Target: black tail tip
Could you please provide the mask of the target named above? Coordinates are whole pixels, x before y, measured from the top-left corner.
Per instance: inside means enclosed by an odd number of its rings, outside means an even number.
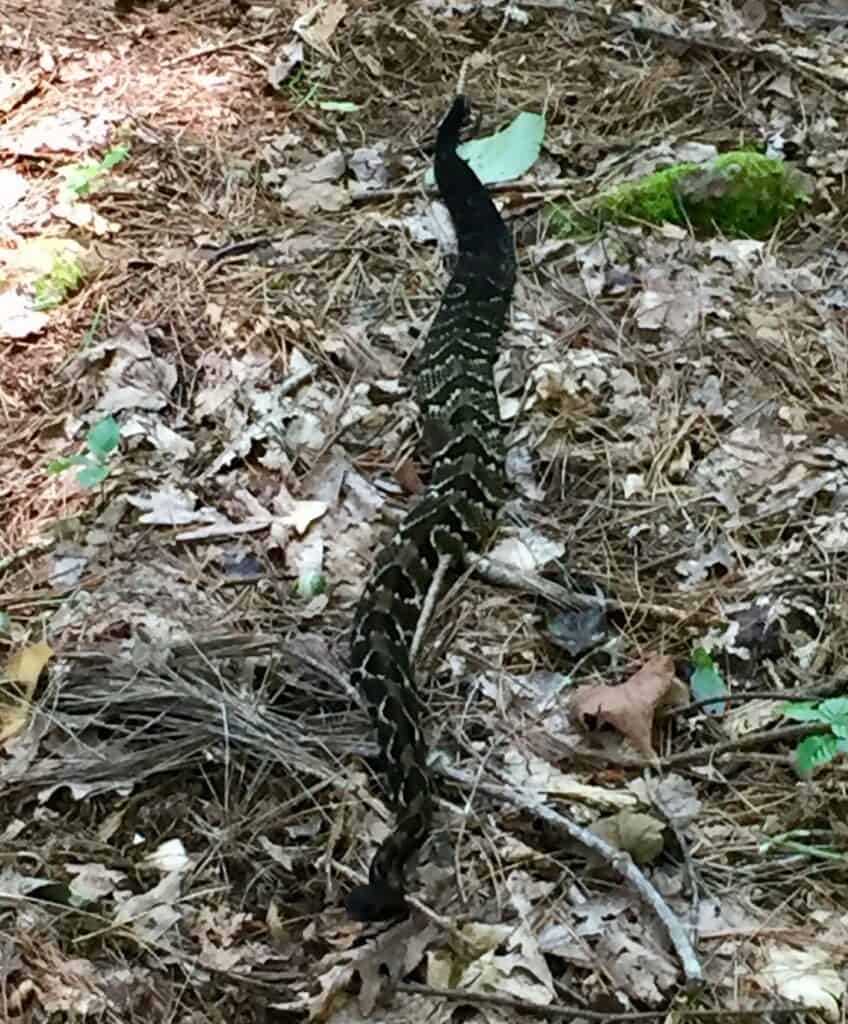
[[[409,907],[402,892],[386,884],[371,884],[357,886],[351,891],[346,900],[346,911],[353,920],[364,922],[375,922],[406,918],[409,914]]]
[[[460,132],[470,114],[470,107],[466,97],[462,95],[457,95],[450,109],[439,126],[437,143],[439,147],[447,146],[455,149],[459,142]]]

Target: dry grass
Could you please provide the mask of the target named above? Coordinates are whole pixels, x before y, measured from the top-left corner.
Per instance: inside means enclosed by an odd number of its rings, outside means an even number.
[[[422,665],[439,748],[472,771],[513,744],[596,786],[622,792],[636,773],[560,735],[520,688],[566,671],[578,682],[624,680],[654,651],[685,661],[699,640],[763,596],[784,606],[776,645],[751,666],[728,663],[736,693],[837,684],[846,657],[845,550],[822,539],[844,513],[842,471],[832,446],[848,436],[846,308],[821,301],[846,275],[845,171],[835,124],[844,122],[846,102],[827,67],[795,55],[802,42],[769,6],[766,21],[749,32],[721,2],[658,4],[672,22],[633,27],[588,5],[526,5],[527,26],[494,8],[450,16],[436,4],[353,3],[323,50],[308,47],[302,78],[274,92],[263,72],[293,38],[294,5],[223,2],[115,5],[38,1],[12,7],[0,51],[7,74],[39,73],[39,89],[0,122],[5,147],[38,119],[73,108],[91,116],[113,109],[130,125],[132,156],[91,203],[120,229],[102,248],[101,269],[37,337],[3,342],[0,394],[0,607],[13,621],[9,650],[46,638],[58,651],[28,734],[7,744],[0,765],[0,894],[21,876],[56,885],[0,895],[0,1015],[10,1020],[301,1020],[304,996],[317,1000],[337,957],[353,956],[357,933],[338,909],[347,876],[363,869],[380,818],[379,787],[357,755],[374,753],[366,717],[349,694],[343,673],[352,603],[381,534],[373,491],[350,497],[333,474],[342,465],[351,477],[416,482],[414,405],[385,389],[412,370],[410,332],[423,329],[446,279],[434,249],[413,242],[401,221],[425,208],[417,176],[463,60],[486,53],[467,85],[488,130],[521,109],[547,111],[546,167],[575,202],[638,169],[645,152],[669,140],[731,148],[806,123],[799,160],[819,177],[815,204],[767,245],[762,266],[817,274],[818,286],[771,288],[764,276],[710,263],[708,243],[657,231],[608,229],[601,272],[619,277],[595,294],[583,286],[592,253],[574,242],[551,247],[544,188],[505,191],[522,258],[505,391],[531,400],[511,427],[512,442],[528,449],[544,501],[515,500],[503,517],[566,543],[568,566],[595,579],[616,602],[614,650],[570,662],[547,641],[535,600],[467,580],[442,602]],[[801,787],[788,765],[789,745],[767,738],[751,752],[710,763],[709,747],[728,739],[717,722],[691,713],[670,718],[659,737],[664,758],[703,747],[704,757],[680,769],[695,785],[703,808],[677,846],[671,841],[653,875],[682,915],[693,898],[680,880],[695,876],[700,899],[725,911],[701,940],[709,984],[698,1007],[775,1003],[751,982],[774,935],[797,946],[836,943],[820,921],[845,906],[845,767],[839,763]],[[615,886],[508,809],[478,798],[468,820],[459,813],[466,796],[445,786],[445,823],[459,842],[455,861],[438,842],[433,857],[448,880],[435,911],[493,922],[509,918],[516,839],[537,851],[519,863],[535,886],[566,879],[534,903],[533,927],[560,922],[575,892],[618,898]],[[127,324],[141,324],[160,371],[176,381],[151,415],[191,445],[179,459],[144,433],[125,434],[117,467],[99,494],[43,472],[47,460],[72,453],[110,382],[111,352],[87,359],[86,348],[119,336]],[[263,173],[381,142],[391,178],[385,193],[332,212],[293,213]],[[176,836],[192,856],[169,930],[115,922],[112,888],[79,909],[66,896],[81,864],[122,873],[124,888],[143,894],[160,880],[144,857]],[[328,500],[333,517],[324,537],[329,593],[306,603],[292,592],[301,537],[271,533],[257,510],[284,516],[287,500]],[[644,274],[665,266],[682,292],[691,273],[711,299],[685,338],[639,326]],[[51,177],[73,154],[6,151],[2,160],[32,183],[22,217],[1,238],[5,247],[46,230],[74,232],[49,220]],[[219,534],[185,539],[184,528],[146,523],[135,500],[170,485],[229,519]],[[617,989],[608,951],[579,964],[553,957],[559,1002],[592,1007]],[[740,506],[732,512],[701,471],[748,427],[765,458],[734,481]],[[297,373],[303,355],[314,365],[291,395],[291,415],[220,461],[258,422],[254,396]],[[836,858],[761,848],[764,838],[800,832]],[[686,587],[678,566],[723,542],[730,554]],[[292,444],[286,431],[304,408],[321,420],[320,445]],[[449,1009],[406,992],[393,1012],[398,1021]],[[691,399],[709,374],[717,376],[725,410],[717,415]],[[539,390],[544,365],[575,373],[576,385]],[[712,16],[723,31],[682,44],[682,29]],[[574,367],[595,352],[604,380],[590,387]],[[316,97],[358,102],[355,117],[322,111]],[[815,473],[832,473],[832,487],[803,491]],[[641,475],[643,487],[626,497],[622,479]],[[435,930],[430,948],[445,952],[449,938]],[[790,453],[779,478],[764,471]],[[75,559],[78,576],[55,579]],[[52,550],[26,547],[46,535]]]

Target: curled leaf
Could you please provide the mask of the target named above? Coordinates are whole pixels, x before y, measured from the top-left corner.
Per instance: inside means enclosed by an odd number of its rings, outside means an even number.
[[[617,686],[601,685],[586,685],[578,687],[573,693],[571,707],[576,719],[588,733],[604,725],[610,725],[631,741],[639,752],[650,758],[655,757],[651,737],[655,712],[662,707],[680,705],[687,702],[688,694],[682,683],[676,678],[673,659],[669,656],[656,655],[649,659],[641,669],[625,682]]]

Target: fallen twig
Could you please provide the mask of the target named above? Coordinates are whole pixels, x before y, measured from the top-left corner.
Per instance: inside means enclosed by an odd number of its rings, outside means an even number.
[[[830,731],[830,727],[827,723],[813,722],[779,728],[717,743],[708,747],[702,747],[661,758],[658,763],[664,767],[680,766],[707,761],[724,754],[754,749],[779,741],[793,741]]]
[[[490,184],[487,190],[496,195],[507,193],[530,193],[549,198],[554,195],[569,195],[573,193],[575,186],[584,183],[579,179],[555,179],[548,181],[540,181],[532,179],[520,179],[514,181]],[[419,183],[414,185],[377,188],[355,188],[350,190],[350,197],[354,203],[414,198],[426,194],[435,197],[439,194],[435,185],[429,187]]]
[[[647,759],[609,754],[603,751],[582,749],[564,745],[569,755],[589,761],[611,764],[619,768],[639,770],[651,767],[668,768],[708,762],[720,756],[738,754],[746,750],[754,750],[778,741],[794,741],[829,731],[830,725],[820,722],[812,722],[769,730],[658,758],[654,762]],[[712,698],[709,702],[714,702],[716,698]]]
[[[49,550],[56,542],[58,538],[55,536],[42,536],[21,548],[14,551],[7,555],[0,558],[0,572],[4,571],[19,561],[23,560],[36,553],[40,553]]]
[[[489,556],[480,556],[470,553],[466,557],[467,564],[485,581],[496,586],[503,586],[535,594],[559,608],[567,610],[597,608],[630,612],[637,610],[648,612],[659,618],[682,623],[689,615],[671,606],[653,604],[644,602],[626,603],[596,595],[581,593],[532,572],[524,572]]]
[[[593,833],[571,821],[531,795],[507,785],[498,785],[482,781],[463,771],[439,764],[440,774],[467,789],[475,789],[518,807],[597,854],[628,882],[652,909],[665,928],[682,965],[688,992],[698,991],[703,982],[703,973],[696,953],[683,926],[650,882],[635,864],[629,854],[615,848]]]
[[[496,1006],[547,1019],[576,1019],[602,1022],[606,1024],[630,1024],[634,1022],[649,1021],[667,1017],[669,1013],[667,1008],[655,1011],[629,1012],[620,1013],[554,1005],[544,1005],[502,995],[458,989],[441,988],[422,984],[400,982],[395,991],[476,1005]],[[702,1010],[694,1008],[677,1010],[673,1015],[675,1020],[710,1021],[723,1021],[752,1018],[784,1018],[804,1012],[804,1007],[764,1007],[749,1010],[741,1009]]]
[[[278,27],[267,31],[244,37],[230,40],[197,49],[162,62],[160,67],[171,68],[183,63],[192,61],[224,51],[242,48],[250,44],[267,40],[283,34],[285,30]]]

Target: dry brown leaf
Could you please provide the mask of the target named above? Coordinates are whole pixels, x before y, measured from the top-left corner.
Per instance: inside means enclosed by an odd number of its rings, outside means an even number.
[[[26,647],[11,657],[6,666],[0,679],[0,742],[18,734],[25,727],[28,717],[29,705],[42,670],[53,653],[52,648],[44,642]]]
[[[360,984],[357,999],[359,1010],[358,1019],[369,1017],[386,990],[390,990],[396,982],[418,966],[436,933],[434,925],[423,926],[412,916],[406,920],[387,929],[368,944],[341,952],[331,952],[317,966],[316,980],[321,989],[320,993],[307,999],[310,1021],[324,1021],[336,1016],[347,1001],[345,993],[358,973]]]
[[[686,703],[688,696],[685,686],[675,677],[674,662],[670,656],[657,655],[650,658],[641,669],[625,682],[617,686],[599,685],[587,685],[578,687],[572,696],[571,707],[576,719],[587,732],[595,731],[601,725],[611,725],[631,741],[640,753],[650,758],[655,757],[651,739],[654,716],[657,709]]]

